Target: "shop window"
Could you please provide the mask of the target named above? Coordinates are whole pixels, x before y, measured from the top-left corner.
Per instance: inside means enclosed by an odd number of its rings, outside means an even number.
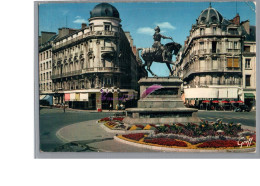
[[[250,85],[251,79],[251,75],[246,75],[246,86],[252,86]]]
[[[251,59],[246,59],[245,62],[245,67],[246,69],[251,68]]]

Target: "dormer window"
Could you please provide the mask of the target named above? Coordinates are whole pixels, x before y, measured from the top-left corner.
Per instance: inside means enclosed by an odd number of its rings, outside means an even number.
[[[109,23],[104,23],[104,30],[107,31],[111,31],[111,24]]]
[[[216,23],[217,21],[217,17],[216,16],[212,16],[211,19],[213,23]]]
[[[201,23],[205,23],[206,19],[206,17],[202,17],[201,19]]]

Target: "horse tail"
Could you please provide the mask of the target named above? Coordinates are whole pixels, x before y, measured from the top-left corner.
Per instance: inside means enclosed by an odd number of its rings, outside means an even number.
[[[138,62],[140,60],[141,62],[141,59],[139,53],[140,49],[142,52],[143,48],[137,48],[137,52],[136,55]]]

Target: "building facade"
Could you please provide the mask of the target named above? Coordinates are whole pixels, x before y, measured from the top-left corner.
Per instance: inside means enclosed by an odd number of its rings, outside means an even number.
[[[243,72],[243,52],[244,42],[243,27],[240,22],[240,18],[238,14],[231,20],[227,20],[216,10],[210,6],[210,7],[202,11],[192,28],[191,28],[190,33],[185,42],[184,46],[176,57],[176,70],[175,75],[178,75],[183,78],[184,84],[183,96],[187,105],[197,107],[202,106],[203,100],[221,102],[226,100],[231,101],[237,101],[242,99]]]
[[[52,44],[53,40],[57,37],[56,33],[52,32],[41,32],[41,36],[39,38],[39,57],[38,55],[39,61],[39,80],[40,100],[40,104],[43,105],[51,105],[53,104],[53,100],[52,81],[51,77],[52,75]]]
[[[250,26],[250,22],[248,20],[241,23],[243,26],[245,38],[244,40],[244,44],[242,56],[243,79],[243,87],[242,85],[243,91],[241,96],[241,100],[247,105],[251,108],[255,109],[256,103],[256,68],[257,70],[256,61],[256,34],[255,36],[256,31],[256,27],[254,26]]]
[[[124,32],[120,23],[121,21],[118,10],[107,2],[99,4],[90,12],[89,25],[82,24],[82,28],[71,33],[60,36],[54,41],[52,49],[53,54],[52,71],[52,76],[55,104],[67,103],[71,108],[92,109],[108,109],[111,104],[115,110],[116,105],[123,103],[126,107],[136,106],[134,104],[137,98],[138,82],[138,78],[142,76],[145,72],[139,71],[141,64],[136,60],[135,49],[130,33]],[[58,32],[63,33],[62,29]]]

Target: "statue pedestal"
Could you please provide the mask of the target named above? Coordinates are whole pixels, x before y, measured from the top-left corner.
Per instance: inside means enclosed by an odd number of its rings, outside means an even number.
[[[153,77],[151,78],[143,78],[139,80],[140,88],[140,99],[138,102],[138,107],[126,109],[127,115],[123,121],[124,123],[133,125],[134,124],[159,124],[182,123],[186,123],[190,122],[197,123],[201,121],[197,116],[197,109],[187,108],[185,107],[181,98],[181,87],[182,81],[177,77],[161,77],[157,78]]]

